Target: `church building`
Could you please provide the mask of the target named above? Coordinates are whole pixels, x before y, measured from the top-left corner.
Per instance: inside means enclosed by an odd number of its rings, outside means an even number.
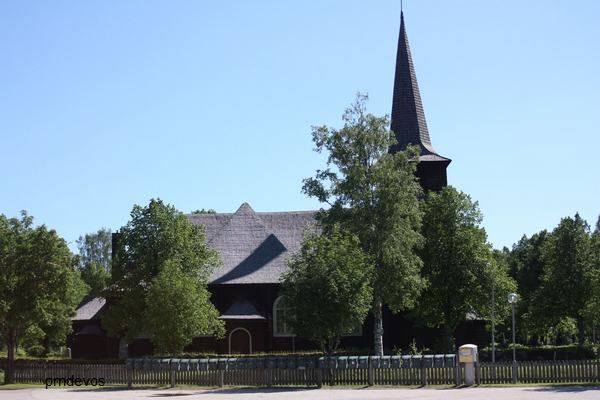
[[[213,302],[221,314],[220,318],[225,322],[226,332],[225,338],[199,337],[185,350],[192,352],[247,354],[262,352],[314,349],[314,344],[294,335],[286,321],[288,313],[284,298],[280,294],[280,278],[286,270],[288,257],[300,248],[304,231],[314,220],[316,211],[257,212],[244,202],[235,213],[194,214],[188,215],[189,221],[205,226],[207,243],[219,253],[223,266],[215,270],[209,285]],[[421,151],[417,174],[424,191],[438,191],[447,185],[447,168],[451,160],[439,154],[433,146],[429,135],[402,13],[397,51],[391,120],[391,127],[399,143],[389,151],[404,150],[409,144],[418,145]],[[83,302],[74,319],[74,333],[70,339],[74,357],[115,357],[118,352],[118,340],[107,337],[99,324],[106,305],[103,299],[94,298]],[[406,347],[415,338],[425,344],[437,335],[437,331],[423,326],[417,326],[404,315],[394,315],[384,308],[384,346],[388,351],[395,347]],[[372,319],[369,315],[363,326],[342,340],[341,347],[357,349],[370,349],[373,343]],[[457,336],[475,343],[485,341],[485,333],[480,329],[473,330],[468,320],[456,332]],[[140,338],[129,346],[129,356],[139,356],[153,353],[149,339]]]

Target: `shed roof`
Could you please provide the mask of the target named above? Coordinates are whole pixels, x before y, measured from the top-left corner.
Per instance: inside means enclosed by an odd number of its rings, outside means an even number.
[[[73,321],[86,320],[99,320],[104,312],[105,311],[106,299],[101,297],[97,297],[90,295],[88,295],[81,301],[76,310],[76,315],[72,319]]]

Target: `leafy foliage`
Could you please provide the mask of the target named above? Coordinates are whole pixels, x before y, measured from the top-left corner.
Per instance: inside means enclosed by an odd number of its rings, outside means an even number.
[[[540,321],[540,325],[550,327],[558,325],[566,316],[577,321],[579,332],[579,343],[583,343],[585,315],[584,311],[593,291],[594,268],[593,264],[591,239],[588,225],[577,213],[574,218],[563,218],[542,246],[542,259],[544,266],[541,278],[541,287],[535,293],[531,306],[531,311],[535,320]]]
[[[592,254],[591,255],[591,261],[592,265],[590,273],[591,294],[582,313],[583,318],[593,325],[591,326],[594,327],[600,325],[600,229],[597,228],[592,236],[591,245]],[[600,217],[597,224],[600,224]]]
[[[370,283],[373,270],[368,258],[362,251],[357,237],[344,231],[338,226],[334,226],[326,234],[309,233],[305,238],[300,252],[292,257],[289,262],[289,271],[283,276],[283,292],[291,313],[290,323],[295,333],[319,344],[324,352],[331,353],[336,349],[340,338],[362,324],[370,308],[372,301],[372,289]]]
[[[331,128],[326,126],[314,127],[312,133],[317,152],[328,153],[327,168],[316,172],[315,178],[304,179],[303,192],[330,206],[329,210],[322,210],[319,218],[325,230],[336,224],[358,236],[362,248],[373,264],[374,272],[371,281],[374,293],[373,305],[375,346],[376,354],[383,354],[383,331],[381,309],[384,302],[394,312],[413,307],[418,294],[424,285],[419,273],[422,263],[415,251],[423,241],[420,233],[421,221],[421,212],[418,205],[421,189],[415,177],[419,153],[417,148],[411,147],[404,152],[389,154],[388,149],[396,142],[393,134],[388,128],[389,122],[387,117],[377,117],[366,112],[366,96],[359,94],[354,104],[347,109],[343,116],[344,127],[340,129]]]
[[[89,294],[96,296],[101,296],[106,288],[110,279],[110,273],[102,265],[92,262],[87,264],[80,269],[81,278],[85,284],[89,287]]]
[[[160,200],[152,199],[146,207],[135,205],[131,213],[131,219],[118,233],[112,268],[111,284],[107,294],[112,304],[102,322],[111,335],[124,337],[128,342],[143,333],[150,333],[158,346],[172,350],[184,341],[190,342],[195,334],[219,334],[220,321],[216,320],[217,314],[204,291],[213,268],[220,264],[217,253],[206,245],[203,227],[190,223],[185,215]],[[157,328],[157,319],[168,321],[173,320],[174,301],[198,305],[202,300],[203,306],[198,309],[182,309],[167,330]],[[214,328],[214,332],[194,332],[197,327]],[[192,293],[175,292],[173,288],[188,287]],[[177,341],[171,341],[164,336],[176,332],[178,336]],[[177,297],[160,299],[159,294],[168,292]],[[165,270],[175,273],[174,280],[168,280]],[[163,306],[155,302],[165,302]],[[152,309],[147,308],[152,303]]]
[[[558,226],[551,232],[541,231],[528,238],[524,236],[518,243],[514,245],[508,256],[511,274],[517,281],[521,295],[517,308],[518,315],[517,322],[521,340],[534,343],[561,344],[571,343],[575,328],[579,345],[584,344],[586,333],[592,333],[594,325],[600,323],[600,247],[597,230],[592,234],[586,221],[577,214],[573,217],[563,218]]]
[[[96,232],[80,236],[77,242],[79,253],[79,269],[82,279],[90,288],[91,295],[101,295],[103,291],[106,287],[110,278],[111,258],[111,251],[112,235],[110,230],[103,228]]]
[[[542,257],[542,249],[549,235],[547,231],[543,230],[533,235],[529,238],[525,235],[514,245],[508,256],[510,274],[517,282],[520,296],[519,301],[516,306],[519,317],[517,321],[519,335],[523,339],[534,336],[541,337],[547,333],[548,329],[544,322],[536,320],[537,315],[532,312],[535,300],[535,296],[542,284],[542,276],[544,268],[544,261]]]
[[[105,228],[101,228],[97,232],[78,237],[77,243],[79,254],[80,268],[92,263],[94,263],[108,271],[110,271],[111,265],[111,252],[112,234],[110,230]]]
[[[62,343],[71,329],[71,318],[75,312],[75,308],[84,293],[84,287],[75,268],[75,260],[70,252],[66,243],[54,230],[49,230],[43,225],[34,228],[32,217],[23,212],[20,218],[8,218],[0,214],[0,335],[7,344],[8,350],[8,370],[5,378],[8,383],[13,379],[12,368],[15,349],[18,343],[18,338],[28,332],[36,332],[37,337],[42,337],[41,331],[47,343]]]
[[[502,260],[494,258],[487,240],[485,230],[480,226],[482,218],[477,202],[473,202],[469,196],[451,187],[447,187],[438,193],[431,192],[423,204],[424,214],[422,232],[425,238],[425,245],[421,252],[424,264],[423,277],[427,279],[429,285],[422,294],[417,312],[430,325],[436,326],[440,325],[444,328],[446,351],[455,351],[452,338],[457,325],[466,319],[466,315],[470,313],[482,317],[489,317],[491,312],[491,292],[494,285],[495,292],[503,297],[515,288],[515,284],[508,276],[507,270]],[[506,307],[502,307],[503,302],[499,302],[496,312],[505,311]]]
[[[151,333],[153,342],[161,353],[177,354],[182,352],[185,345],[189,344],[192,338],[202,334],[213,333],[220,337],[224,334],[223,324],[218,320],[218,311],[212,305],[210,301],[210,294],[205,286],[187,276],[176,261],[167,261],[162,270],[153,281],[146,298],[146,315],[147,325]]]
[[[197,209],[193,211],[192,210],[192,214],[216,214],[216,210],[212,209],[213,208],[207,209],[201,208],[203,209]]]

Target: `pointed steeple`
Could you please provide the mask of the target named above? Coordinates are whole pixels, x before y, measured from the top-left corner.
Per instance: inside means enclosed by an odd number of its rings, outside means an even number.
[[[401,11],[401,19],[396,62],[391,121],[391,129],[395,134],[398,144],[390,148],[392,152],[405,149],[409,144],[417,145],[421,148],[420,166],[418,173],[425,190],[437,190],[446,185],[446,168],[451,160],[438,154],[432,145],[426,121],[415,71],[405,26],[403,11]],[[436,166],[421,166],[425,162],[435,162]],[[427,169],[427,176],[423,176]]]
[[[413,62],[405,26],[403,11],[401,13],[401,21],[397,52],[391,121],[391,129],[395,134],[398,141],[398,147],[403,150],[409,144],[415,144],[420,146],[422,155],[433,154],[438,155],[432,145],[428,130]]]

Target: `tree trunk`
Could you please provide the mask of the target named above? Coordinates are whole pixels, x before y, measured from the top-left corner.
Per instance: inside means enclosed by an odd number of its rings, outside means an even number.
[[[44,356],[48,355],[50,351],[50,341],[48,335],[46,335],[43,340],[44,354]]]
[[[456,351],[454,342],[453,337],[454,329],[448,324],[444,324],[443,326],[444,344],[446,348],[445,350],[449,353],[453,353]]]
[[[580,346],[580,347],[584,345],[585,337],[585,321],[580,317],[577,318],[578,338],[578,346]]]
[[[5,379],[4,384],[10,384],[14,383],[14,368],[16,345],[16,329],[9,328],[7,338],[7,368],[5,372]]]
[[[374,355],[379,356],[383,356],[383,337],[384,329],[383,331],[382,308],[382,301],[380,297],[376,297],[374,301],[373,309],[374,325],[373,329],[374,339]]]

